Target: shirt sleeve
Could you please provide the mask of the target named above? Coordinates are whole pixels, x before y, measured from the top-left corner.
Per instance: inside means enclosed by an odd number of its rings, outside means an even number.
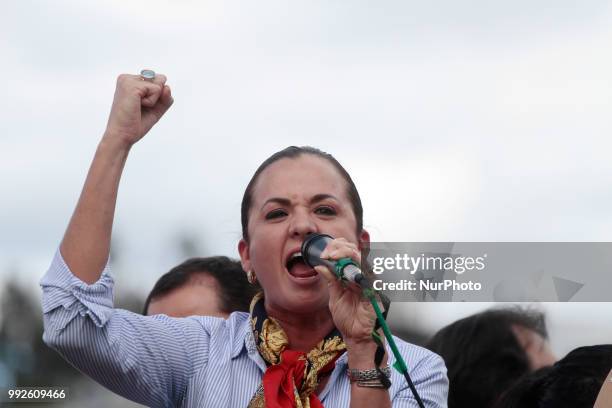
[[[414,367],[408,367],[410,376],[418,393],[426,408],[446,408],[448,404],[448,398],[449,382],[447,376],[447,370],[443,359],[435,353],[420,347],[412,346],[415,350],[410,354],[420,354],[420,358]],[[395,396],[392,401],[393,408],[419,408],[418,404],[403,375],[399,374],[398,382],[402,384],[402,387]],[[416,360],[414,359],[408,359],[408,362]]]
[[[91,285],[84,283],[72,274],[58,250],[48,271],[40,282],[43,292],[42,303],[44,318],[44,328],[43,339],[46,344],[57,351],[69,362],[81,371],[111,390],[131,400],[152,407],[180,406],[190,377],[208,361],[209,334],[201,320],[197,318],[171,318],[164,315],[144,316],[124,310],[113,308],[113,281],[108,263],[99,280]]]

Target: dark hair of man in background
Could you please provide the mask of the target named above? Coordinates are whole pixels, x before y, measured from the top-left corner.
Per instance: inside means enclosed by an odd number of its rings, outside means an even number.
[[[224,256],[214,256],[201,258],[191,258],[173,268],[157,281],[145,302],[143,314],[147,315],[150,303],[169,294],[173,291],[186,285],[199,285],[198,278],[208,276],[214,278],[219,310],[228,315],[235,311],[248,312],[251,300],[259,288],[250,284],[239,262]]]
[[[570,408],[592,408],[604,381],[612,368],[612,345],[599,345],[597,346],[583,347],[573,350],[565,357],[550,367],[543,368],[526,376],[509,390],[502,398],[496,408],[543,408],[547,407]]]
[[[446,363],[450,385],[448,404],[449,408],[477,407],[482,408],[491,407],[499,399],[500,395],[524,375],[544,365],[537,362],[539,350],[535,350],[535,356],[526,351],[526,347],[540,347],[541,345],[522,344],[523,336],[529,340],[531,335],[537,341],[543,342],[551,357],[542,361],[550,361],[548,365],[555,363],[546,343],[547,335],[544,315],[539,312],[515,308],[489,310],[461,319],[443,328],[430,340],[427,347],[442,357]]]

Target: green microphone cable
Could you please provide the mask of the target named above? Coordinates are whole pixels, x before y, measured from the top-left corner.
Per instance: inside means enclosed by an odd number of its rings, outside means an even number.
[[[381,310],[376,299],[374,289],[367,288],[362,290],[364,294],[370,301],[376,314],[378,322],[382,328],[385,337],[388,341],[393,354],[396,360],[393,367],[404,376],[420,408],[424,408],[424,405],[416,389],[408,372],[408,368],[399,351]],[[373,338],[382,344],[380,337],[375,330],[372,333]]]
[[[378,326],[382,328],[385,337],[389,344],[396,361],[392,366],[403,375],[420,408],[425,408],[422,400],[408,372],[408,368],[396,345],[395,341],[387,324],[385,317],[378,304],[376,297],[376,291],[370,287],[368,280],[364,275],[360,274],[353,281],[361,286],[365,297],[369,299],[374,309],[377,318]],[[344,273],[344,269],[350,265],[357,266],[351,258],[343,258],[336,261],[334,270],[337,277],[346,280]],[[381,337],[376,331],[376,326],[372,332],[372,336],[382,353],[376,352],[375,362],[380,373],[380,365],[384,352],[384,348]],[[387,380],[384,384],[387,389],[390,384]]]
[[[383,386],[388,389],[391,384],[380,368],[384,356],[385,350],[382,339],[376,331],[381,327],[396,360],[393,367],[404,376],[411,391],[420,408],[425,407],[409,375],[407,366],[397,347],[386,321],[385,316],[388,311],[388,304],[384,303],[385,298],[381,297],[386,310],[382,312],[376,299],[377,292],[371,287],[371,283],[361,271],[358,265],[351,258],[343,258],[336,261],[320,258],[328,243],[334,238],[327,234],[310,233],[304,240],[301,247],[301,254],[306,264],[313,268],[319,265],[325,266],[334,272],[338,279],[345,281],[354,282],[362,288],[363,295],[369,299],[376,314],[377,322],[372,333],[373,339],[377,345],[374,361]]]

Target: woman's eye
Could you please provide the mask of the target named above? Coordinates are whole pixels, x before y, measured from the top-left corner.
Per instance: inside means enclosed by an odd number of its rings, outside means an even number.
[[[277,210],[273,210],[266,214],[265,218],[268,220],[270,219],[274,219],[279,218],[288,214],[283,210],[281,209],[275,209]]]
[[[321,206],[323,207],[318,207],[315,211],[315,213],[322,215],[336,215],[336,210],[331,207],[325,206]]]

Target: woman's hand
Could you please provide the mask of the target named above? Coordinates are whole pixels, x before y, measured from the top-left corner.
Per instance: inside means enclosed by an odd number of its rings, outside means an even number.
[[[374,359],[377,346],[371,337],[375,325],[376,315],[368,299],[362,298],[362,288],[353,282],[345,283],[337,279],[334,273],[324,266],[318,266],[314,268],[328,280],[330,295],[329,305],[336,328],[342,333],[344,341],[347,347],[348,365],[350,369],[366,370],[373,369],[375,365]],[[362,387],[352,384],[351,389],[350,407],[391,407],[389,392],[383,388],[374,388]],[[357,246],[342,238],[331,240],[321,255],[322,258],[336,261],[343,258],[350,258],[361,266],[361,254]],[[386,352],[381,362],[381,366],[386,366],[388,359]]]
[[[314,268],[328,280],[330,295],[329,307],[336,327],[342,334],[347,345],[354,344],[373,344],[371,333],[375,324],[376,315],[368,299],[362,297],[362,288],[354,282],[343,282],[337,279],[336,275],[325,266],[318,266]],[[361,266],[361,254],[356,245],[343,238],[336,238],[329,243],[321,255],[322,258],[336,261],[343,258],[349,258]]]
[[[122,146],[129,148],[143,137],[166,112],[173,102],[170,89],[166,84],[166,77],[158,73],[152,81],[145,81],[138,75],[121,74],[118,78],[113,102],[104,139],[119,142]]]

